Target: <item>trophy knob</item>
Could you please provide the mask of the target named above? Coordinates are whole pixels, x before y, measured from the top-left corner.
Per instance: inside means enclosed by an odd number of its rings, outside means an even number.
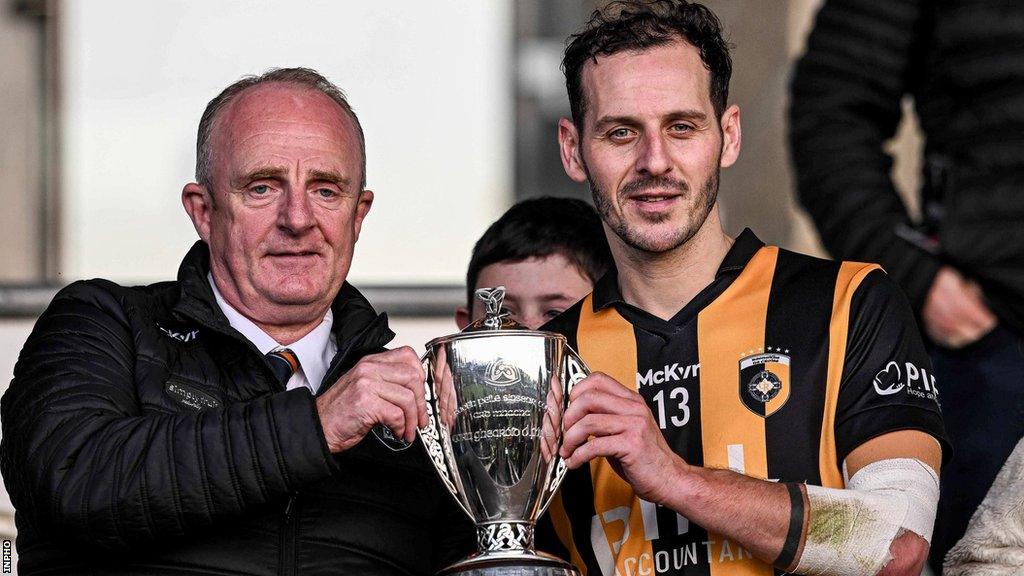
[[[503,303],[506,293],[505,286],[479,288],[473,292],[475,297],[483,302],[485,310],[485,316],[473,322],[464,329],[462,333],[492,330],[526,330],[528,329],[512,319],[507,311],[503,311]]]

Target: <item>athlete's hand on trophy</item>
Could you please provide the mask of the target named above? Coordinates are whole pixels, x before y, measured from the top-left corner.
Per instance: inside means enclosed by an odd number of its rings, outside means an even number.
[[[646,500],[657,503],[668,501],[670,485],[665,479],[686,474],[687,464],[669,448],[644,398],[605,374],[596,371],[575,385],[570,394],[570,404],[564,415],[565,435],[561,454],[570,468],[577,468],[598,457],[606,457],[620,476],[632,486],[637,495]]]
[[[563,414],[562,409],[564,396],[560,376],[556,373],[551,376],[550,385],[546,399],[540,440],[542,456],[545,462],[549,462],[556,454],[558,447],[558,434],[562,428]]]
[[[329,449],[333,452],[341,452],[354,446],[378,423],[390,428],[395,437],[414,442],[417,428],[426,426],[427,418],[424,390],[425,375],[420,361],[413,349],[407,346],[364,357],[347,372],[326,392],[316,400],[320,420]]]

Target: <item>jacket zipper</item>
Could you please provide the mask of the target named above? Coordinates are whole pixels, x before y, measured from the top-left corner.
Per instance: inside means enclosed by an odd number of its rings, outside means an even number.
[[[292,576],[296,574],[296,544],[298,528],[298,524],[295,515],[299,493],[296,491],[290,494],[283,513],[283,524],[281,530],[281,538],[279,572],[282,576]]]

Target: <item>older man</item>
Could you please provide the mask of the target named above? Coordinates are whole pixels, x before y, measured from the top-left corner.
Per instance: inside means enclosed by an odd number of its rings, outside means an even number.
[[[426,424],[422,368],[412,349],[383,350],[392,335],[385,319],[345,280],[363,221],[373,202],[373,193],[366,189],[362,127],[339,89],[311,69],[283,69],[237,81],[210,102],[199,125],[196,182],[185,185],[181,199],[201,239],[185,256],[176,281],[128,288],[101,279],[75,283],[60,292],[40,319],[24,347],[3,405],[2,471],[18,513],[20,574],[176,573],[259,574],[423,574],[472,548],[470,527],[441,488],[422,448],[414,445],[416,426]]]

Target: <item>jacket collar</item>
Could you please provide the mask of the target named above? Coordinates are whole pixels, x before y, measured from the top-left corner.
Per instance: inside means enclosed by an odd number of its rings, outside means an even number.
[[[386,314],[378,314],[372,306],[356,288],[345,281],[330,307],[334,315],[332,331],[337,340],[339,351],[347,354],[374,351],[382,347],[394,338],[394,334],[388,327]],[[174,307],[175,314],[188,319],[205,327],[236,338],[243,338],[233,329],[217,303],[206,277],[209,271],[209,247],[201,240],[195,243],[184,258],[178,270],[179,298]]]

